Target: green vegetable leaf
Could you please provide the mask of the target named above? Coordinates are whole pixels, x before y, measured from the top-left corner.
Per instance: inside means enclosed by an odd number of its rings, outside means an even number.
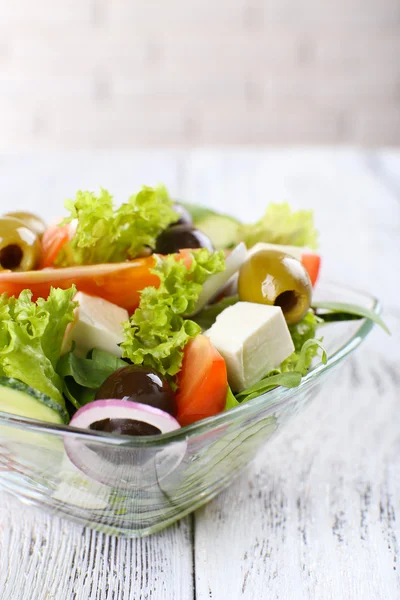
[[[119,262],[135,258],[147,246],[154,248],[157,236],[171,224],[177,220],[177,215],[172,207],[172,202],[165,187],[160,185],[153,188],[144,186],[137,194],[130,197],[128,201],[116,209],[113,204],[112,196],[102,188],[98,196],[91,192],[78,191],[75,200],[67,200],[65,206],[70,212],[70,216],[63,221],[62,225],[76,220],[77,226],[76,231],[71,241],[64,246],[60,252],[56,262],[57,266],[82,265]]]
[[[317,329],[322,322],[315,314],[311,309],[306,314],[301,321],[294,325],[290,325],[289,330],[295,347],[295,351],[299,352],[306,341],[310,339],[315,338]]]
[[[322,312],[317,309],[316,314],[320,319],[322,323],[340,322],[343,321],[360,320],[364,318],[363,316],[357,315],[341,311],[333,313]]]
[[[253,385],[237,394],[237,397],[240,403],[250,400],[278,386],[281,386],[289,388],[297,387],[300,383],[302,378],[302,373],[295,371],[280,373],[273,372],[275,374],[269,375]]]
[[[239,296],[231,296],[225,298],[214,304],[210,305],[206,307],[192,318],[202,329],[204,331],[208,329],[215,323],[216,319],[221,312],[226,308],[235,304],[239,301]]]
[[[297,356],[297,360],[294,366],[294,371],[300,372],[303,376],[306,375],[311,365],[312,360],[316,355],[319,350],[321,350],[321,359],[324,365],[327,363],[327,355],[324,347],[321,340],[315,339],[308,339],[303,345],[300,351]]]
[[[41,342],[43,350],[46,355],[51,361],[55,369],[60,356],[63,340],[66,329],[68,325],[73,319],[73,313],[70,312],[79,304],[77,302],[73,302],[73,298],[76,293],[76,289],[75,286],[66,291],[58,288],[53,288],[47,300],[40,298],[36,302],[40,310],[46,313],[50,316],[49,324],[44,331]]]
[[[289,326],[289,330],[296,350],[280,365],[279,371],[284,372],[297,370],[305,374],[311,365],[313,359],[317,354],[320,346],[321,340],[316,340],[317,327],[323,322],[315,314],[312,310],[309,310],[303,319],[297,324]],[[302,355],[301,370],[297,365]]]
[[[384,331],[390,335],[390,331],[380,316],[380,315],[372,310],[365,307],[349,303],[345,303],[325,301],[313,301],[312,304],[313,308],[334,313],[346,313],[363,318],[369,319],[379,325]],[[324,315],[320,314],[320,319],[325,320]]]
[[[282,204],[270,204],[265,214],[259,221],[254,224],[241,226],[238,231],[238,241],[244,241],[249,249],[259,242],[299,246],[306,246],[312,249],[317,248],[317,231],[314,224],[313,215],[313,211],[301,210],[293,212],[287,202]]]
[[[201,291],[203,284],[210,275],[224,270],[225,266],[224,254],[222,251],[213,253],[204,248],[188,252],[187,257],[178,259],[173,255],[158,257],[153,272],[160,277],[160,288],[148,287],[142,291],[139,307],[125,325],[125,340],[121,345],[124,358],[128,358],[133,364],[149,366],[162,374],[173,377],[180,371],[183,357],[183,348],[189,340],[199,334],[201,329],[197,323],[188,319],[184,319],[184,315],[192,312]]]
[[[74,308],[78,304],[72,300],[77,290],[73,287],[68,290],[51,289],[48,300],[42,299],[32,303],[32,293],[28,290],[24,290],[17,299],[14,297],[8,298],[4,295],[0,297],[0,375],[14,378],[47,395],[64,407],[64,400],[62,396],[62,381],[55,370],[55,366],[60,356],[62,342],[66,327],[74,318]]]
[[[84,358],[78,357],[71,351],[64,355],[59,361],[57,367],[57,372],[62,379],[63,383],[63,392],[73,405],[77,409],[95,399],[96,392],[108,377],[117,370],[122,367],[127,366],[126,362],[107,352],[98,349],[94,349]]]
[[[225,406],[224,410],[226,411],[236,407],[240,405],[240,402],[237,400],[230,387],[228,387]]]

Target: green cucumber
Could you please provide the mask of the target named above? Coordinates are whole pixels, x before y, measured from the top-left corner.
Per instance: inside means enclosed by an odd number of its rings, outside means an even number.
[[[226,249],[234,247],[237,243],[237,238],[238,228],[240,224],[238,221],[231,217],[224,215],[210,215],[198,221],[195,224],[197,228],[208,236],[216,249]]]
[[[238,243],[237,238],[238,229],[240,222],[233,217],[228,215],[218,213],[208,208],[192,204],[182,203],[184,207],[188,210],[193,220],[193,224],[201,231],[207,235],[216,249],[225,249],[233,247]]]
[[[189,213],[192,219],[194,224],[195,224],[200,220],[209,216],[219,214],[214,211],[204,206],[191,203],[188,203],[180,201],[179,200],[179,204],[183,206]]]
[[[69,422],[68,414],[64,408],[45,394],[33,389],[17,379],[5,377],[0,377],[0,412],[10,413],[15,415],[52,423],[64,424]]]

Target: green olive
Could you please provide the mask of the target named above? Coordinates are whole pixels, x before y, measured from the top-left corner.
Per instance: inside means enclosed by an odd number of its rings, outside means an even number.
[[[32,230],[40,239],[47,228],[46,223],[38,216],[33,213],[27,212],[16,212],[10,212],[5,215],[6,217],[10,217],[18,219],[23,222],[25,226]]]
[[[239,273],[238,289],[240,300],[245,301],[267,304],[281,307],[286,320],[288,324],[294,324],[300,321],[306,314],[311,304],[312,286],[308,273],[298,260],[278,250],[261,250],[247,260],[242,266]]]
[[[15,271],[26,271],[34,269],[38,264],[40,256],[41,245],[37,235],[32,230],[27,228],[22,221],[11,217],[2,217],[0,220],[0,269],[5,269]]]

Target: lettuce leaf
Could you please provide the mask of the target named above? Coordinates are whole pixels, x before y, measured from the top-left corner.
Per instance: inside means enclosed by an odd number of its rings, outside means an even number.
[[[304,343],[310,339],[315,338],[318,327],[322,324],[322,320],[315,315],[314,311],[310,309],[303,318],[303,319],[294,325],[289,325],[289,330],[295,347],[295,351],[298,352],[300,351]]]
[[[281,364],[279,370],[282,372],[297,370],[298,362],[301,354],[302,373],[305,374],[311,365],[313,358],[318,354],[320,340],[315,340],[317,328],[323,321],[310,309],[303,319],[297,324],[289,326],[289,330],[296,350]],[[305,344],[312,340],[313,344],[309,343]]]
[[[351,320],[355,318],[365,318],[370,320],[379,325],[387,334],[391,335],[390,331],[378,312],[365,306],[356,305],[351,303],[347,303],[326,301],[313,301],[312,306],[316,309],[322,322],[330,322],[344,320]]]
[[[319,350],[321,350],[321,360],[325,365],[327,361],[327,356],[321,341],[314,339],[309,339],[303,345],[300,351],[292,355],[294,360],[288,363],[284,362],[279,368],[272,371],[264,378],[249,388],[240,392],[236,397],[237,404],[235,404],[232,398],[228,396],[225,410],[252,399],[273,389],[278,386],[290,388],[298,387],[301,383],[302,377],[306,375],[313,359]]]
[[[278,370],[274,370],[261,380],[255,384],[237,394],[238,403],[248,401],[279,386],[290,388],[297,387],[301,384],[302,374],[297,371],[293,371],[282,373]]]
[[[177,215],[172,207],[172,202],[165,187],[160,185],[153,188],[144,186],[137,194],[130,197],[127,202],[116,209],[113,204],[113,199],[107,190],[101,189],[99,195],[86,191],[78,191],[75,200],[67,200],[65,204],[71,215],[60,224],[63,225],[76,220],[77,226],[76,231],[71,241],[62,248],[56,262],[56,266],[81,265],[120,262],[134,258],[147,246],[154,247],[157,236],[171,224],[177,220]]]
[[[64,400],[62,394],[62,381],[55,369],[57,363],[60,357],[62,342],[66,327],[74,318],[74,309],[78,304],[72,300],[76,292],[75,286],[67,290],[51,289],[48,300],[40,299],[36,302],[32,302],[32,293],[28,290],[24,290],[18,298],[13,297],[9,298],[5,295],[0,296],[0,375],[14,378],[47,395],[64,407]]]
[[[235,408],[240,405],[240,402],[237,400],[230,387],[228,385],[228,387],[225,404],[224,411],[231,410],[229,409]]]
[[[179,259],[173,255],[158,257],[153,272],[160,277],[160,288],[148,287],[142,291],[139,307],[124,326],[125,340],[121,345],[123,352],[123,358],[128,358],[132,363],[152,368],[164,375],[173,377],[180,371],[183,357],[183,349],[187,342],[201,332],[201,327],[192,320],[184,319],[184,315],[192,312],[201,291],[202,285],[210,275],[223,271],[225,267],[224,253],[221,251],[212,253],[206,249],[191,250]]]
[[[85,357],[78,357],[72,351],[62,356],[57,365],[57,372],[63,380],[63,391],[65,395],[74,407],[78,409],[85,404],[94,400],[97,391],[107,378],[117,370],[122,367],[127,366],[126,362],[107,352],[98,349],[94,349]]]
[[[317,355],[319,350],[321,353],[321,359],[324,365],[327,361],[327,355],[324,347],[322,343],[322,339],[317,339],[313,338],[306,341],[303,345],[301,349],[297,354],[297,359],[294,365],[293,371],[299,372],[304,376],[306,375],[311,365],[312,361]]]
[[[292,211],[288,203],[270,204],[267,209],[265,214],[257,223],[242,225],[238,231],[238,241],[244,241],[249,249],[259,242],[299,246],[306,246],[312,249],[316,249],[318,235],[314,223],[312,211],[302,210],[296,211]]]

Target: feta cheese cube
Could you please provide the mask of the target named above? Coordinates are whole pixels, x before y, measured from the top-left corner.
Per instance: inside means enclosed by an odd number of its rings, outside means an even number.
[[[126,310],[110,302],[98,297],[94,297],[78,291],[74,299],[79,302],[79,306],[75,310],[75,321],[69,324],[65,333],[63,344],[63,353],[70,350],[74,341],[75,345],[75,353],[80,356],[85,356],[89,350],[95,348],[109,352],[121,358],[122,352],[119,344],[124,340],[122,323],[130,318]]]
[[[217,318],[215,323],[206,333],[214,347],[218,350],[225,360],[227,367],[229,383],[233,391],[238,392],[252,385],[261,379],[271,370],[278,367],[294,350],[294,345],[286,322],[280,307],[246,302],[239,302],[234,305],[225,309]]]

